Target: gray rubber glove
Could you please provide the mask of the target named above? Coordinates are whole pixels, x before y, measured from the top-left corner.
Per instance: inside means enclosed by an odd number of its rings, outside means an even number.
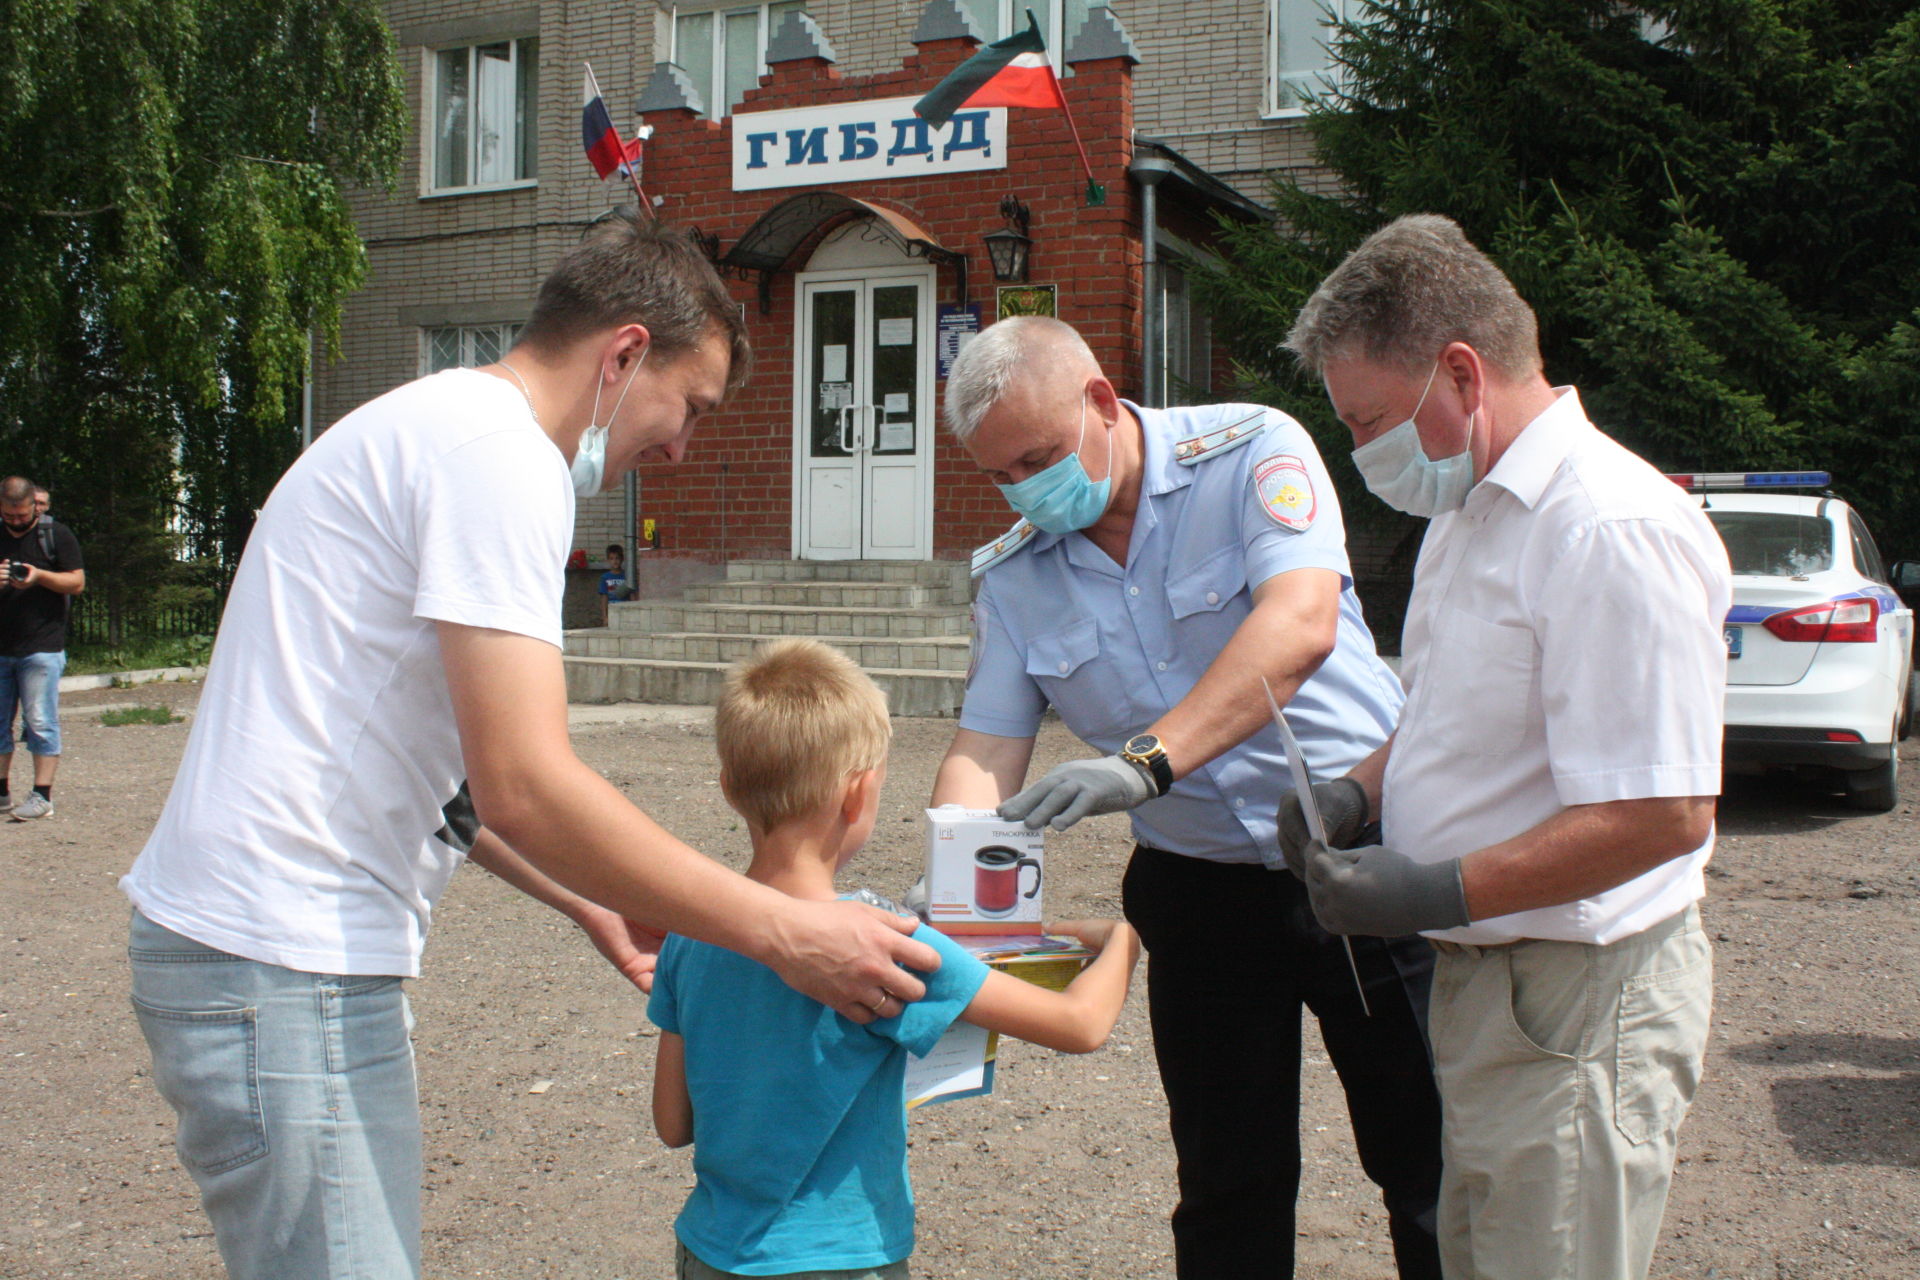
[[[1325,827],[1328,843],[1334,848],[1349,848],[1355,843],[1366,823],[1369,806],[1364,788],[1353,778],[1345,776],[1312,785],[1311,792]],[[1282,798],[1277,814],[1279,843],[1288,868],[1303,881],[1306,875],[1305,850],[1311,839],[1298,791],[1290,791]]]
[[[1143,770],[1115,755],[1067,762],[1052,769],[1038,782],[1000,804],[997,815],[1009,821],[1022,821],[1027,828],[1036,830],[1049,824],[1056,830],[1064,830],[1087,816],[1125,811],[1156,797],[1156,786]]]
[[[1335,849],[1311,840],[1305,848],[1306,883],[1312,908],[1322,927],[1334,934],[1390,937],[1467,925],[1469,918],[1458,858],[1434,864],[1420,864],[1391,849],[1378,845],[1349,850]]]

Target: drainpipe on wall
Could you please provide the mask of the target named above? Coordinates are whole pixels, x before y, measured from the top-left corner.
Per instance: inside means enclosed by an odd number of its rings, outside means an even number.
[[[1157,236],[1157,186],[1174,167],[1170,160],[1153,154],[1136,154],[1128,171],[1142,189],[1143,278],[1142,283],[1143,400],[1146,407],[1164,407],[1164,363],[1161,350],[1163,321],[1158,274]]]
[[[629,599],[635,598],[637,590],[637,509],[638,487],[637,475],[631,471],[626,474],[624,482],[624,525],[622,541],[624,547],[625,577]]]

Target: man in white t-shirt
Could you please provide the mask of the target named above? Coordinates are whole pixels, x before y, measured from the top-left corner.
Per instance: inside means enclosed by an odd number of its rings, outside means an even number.
[[[898,1015],[924,988],[901,964],[928,971],[939,961],[887,914],[849,903],[803,903],[756,885],[675,840],[576,757],[568,743],[560,609],[576,500],[644,461],[680,461],[694,427],[745,373],[748,352],[736,305],[691,239],[626,216],[598,223],[543,283],[517,345],[495,366],[437,374],[400,387],[342,418],[289,469],[263,508],[235,577],[190,741],[160,822],[123,885],[135,906],[130,949],[135,1007],[153,1055],[155,1084],[179,1115],[178,1152],[199,1186],[229,1273],[239,1280],[417,1276],[419,1267],[421,1139],[403,978],[416,975],[433,904],[464,857],[568,915],[626,977],[647,990],[660,933],[670,929],[764,961],[797,988],[861,1022]]]
[[[1400,510],[1430,518],[1406,618],[1402,675],[1409,693],[1393,738],[1345,777],[1313,788],[1343,820],[1328,843],[1346,845],[1369,815],[1381,817],[1383,844],[1350,850],[1308,840],[1296,801],[1282,807],[1283,842],[1323,925],[1340,934],[1426,933],[1437,950],[1429,1022],[1444,1114],[1439,1244],[1449,1280],[1620,1280],[1647,1275],[1670,1184],[1678,1129],[1699,1081],[1711,1002],[1711,949],[1698,920],[1719,785],[1729,568],[1724,549],[1695,501],[1589,422],[1573,387],[1551,387],[1543,373],[1534,314],[1505,277],[1447,218],[1417,214],[1378,230],[1320,285],[1299,316],[1287,344],[1319,375],[1355,442],[1354,462],[1372,492]]]

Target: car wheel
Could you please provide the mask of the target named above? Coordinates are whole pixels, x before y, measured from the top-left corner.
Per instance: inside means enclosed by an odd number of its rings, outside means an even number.
[[[1897,771],[1898,767],[1898,745],[1890,745],[1888,759],[1882,764],[1866,770],[1847,772],[1844,777],[1848,802],[1852,808],[1866,812],[1889,812],[1896,806],[1898,799]]]

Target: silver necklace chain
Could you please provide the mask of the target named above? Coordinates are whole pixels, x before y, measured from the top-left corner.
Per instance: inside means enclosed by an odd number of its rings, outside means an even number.
[[[530,412],[537,426],[544,431],[544,427],[539,418],[530,389],[518,371],[509,363],[504,358],[497,362],[512,375],[522,391]]]

